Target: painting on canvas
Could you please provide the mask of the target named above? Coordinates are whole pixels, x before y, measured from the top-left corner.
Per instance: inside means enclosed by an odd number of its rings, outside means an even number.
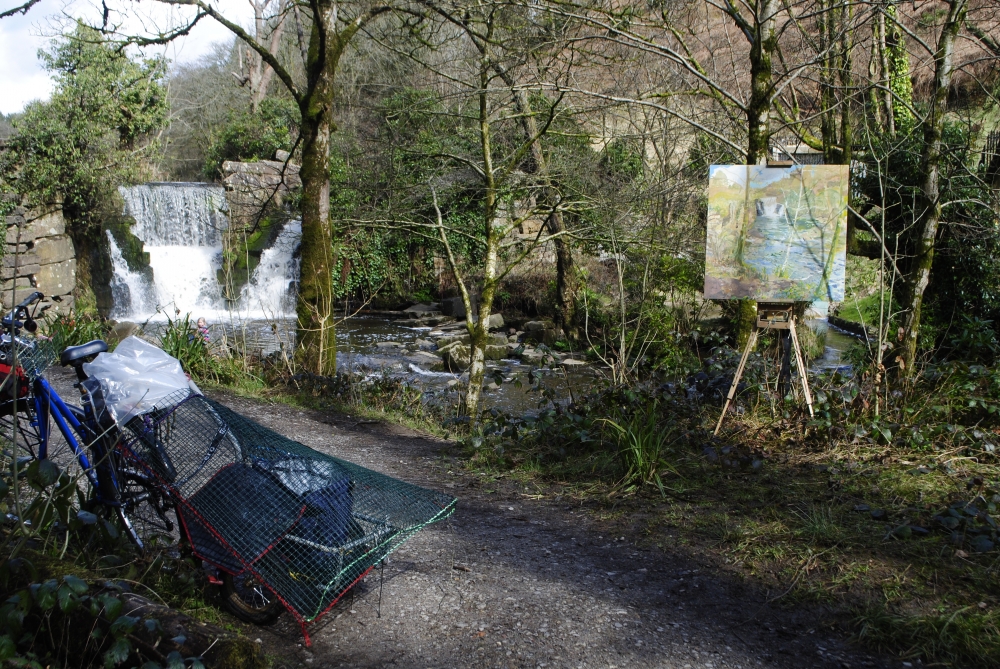
[[[748,298],[758,300],[789,301],[843,301],[846,265],[848,166],[797,165],[790,167],[731,165],[710,167],[706,250],[705,297],[711,299]]]

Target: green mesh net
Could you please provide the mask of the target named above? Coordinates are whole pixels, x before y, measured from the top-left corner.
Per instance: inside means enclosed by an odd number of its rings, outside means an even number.
[[[130,437],[123,445],[127,454],[174,494],[178,502],[178,516],[197,556],[233,575],[249,574],[268,587],[302,625],[321,616],[354,584],[421,527],[451,515],[457,501],[453,497],[412,485],[311,449],[258,424],[201,395],[169,397],[163,408],[131,419],[125,427]]]

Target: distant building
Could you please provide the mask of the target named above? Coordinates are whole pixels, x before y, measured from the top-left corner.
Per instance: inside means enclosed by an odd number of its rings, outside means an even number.
[[[824,164],[823,152],[810,147],[794,138],[784,141],[772,140],[772,163],[778,163],[787,162],[791,164],[814,165],[820,165]]]

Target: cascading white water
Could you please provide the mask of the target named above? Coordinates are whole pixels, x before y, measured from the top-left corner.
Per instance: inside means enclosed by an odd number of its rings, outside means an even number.
[[[130,269],[116,241],[111,232],[107,230],[113,273],[111,288],[113,307],[110,314],[111,318],[118,319],[128,318],[133,311],[140,313],[152,313],[156,307],[155,291],[146,276]]]
[[[228,207],[224,188],[215,184],[178,182],[172,183],[155,182],[142,185],[119,189],[126,203],[125,212],[137,221],[132,232],[148,246],[213,247],[221,248],[223,231],[228,228]]]
[[[221,266],[222,234],[228,226],[227,204],[223,187],[212,184],[188,183],[151,183],[119,189],[125,201],[125,213],[136,220],[132,231],[144,244],[144,251],[148,253],[153,274],[156,306],[132,301],[129,305],[114,305],[124,317],[138,319],[152,316],[157,306],[176,309],[182,313],[208,311],[215,312],[225,307],[216,272]]]
[[[295,220],[287,223],[275,240],[272,246],[264,251],[250,281],[241,290],[240,308],[252,312],[262,311],[268,317],[294,314],[296,293],[295,288],[300,275],[300,258],[296,251],[300,244],[302,232],[301,221]]]
[[[154,283],[150,287],[143,274],[130,273],[123,257],[119,263],[113,259],[114,273],[112,288],[114,317],[140,320],[153,316],[158,307],[219,321],[232,317],[270,318],[294,314],[294,289],[299,277],[299,264],[296,253],[301,237],[301,224],[297,221],[289,222],[278,236],[273,246],[263,252],[260,263],[242,292],[238,305],[227,305],[218,281],[218,271],[221,267],[223,233],[228,227],[227,207],[224,188],[213,184],[189,183],[151,183],[120,189],[126,204],[125,213],[136,220],[133,232],[144,244],[144,251],[149,254]],[[112,253],[122,254],[115,244]]]

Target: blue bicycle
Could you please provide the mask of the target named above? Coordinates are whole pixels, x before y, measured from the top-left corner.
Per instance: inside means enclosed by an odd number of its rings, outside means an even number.
[[[53,462],[63,470],[77,465],[89,484],[88,510],[117,517],[130,540],[142,551],[150,542],[175,536],[175,503],[165,489],[124,458],[117,447],[123,435],[105,408],[101,384],[87,375],[82,365],[109,348],[105,341],[97,340],[58,351],[53,342],[40,338],[24,336],[22,332],[32,334],[37,331],[38,306],[44,295],[33,291],[3,319],[0,340],[0,433],[16,447],[8,456],[16,459],[22,472],[35,460]],[[65,402],[41,374],[56,361],[75,370],[81,405],[77,406]],[[53,422],[65,443],[51,429]]]

